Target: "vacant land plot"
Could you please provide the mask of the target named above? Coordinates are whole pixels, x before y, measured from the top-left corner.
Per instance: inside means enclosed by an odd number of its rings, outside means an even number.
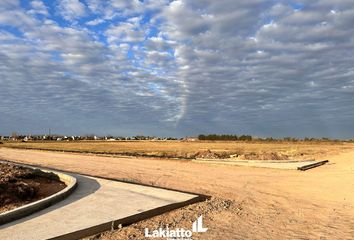
[[[211,200],[191,205],[181,209],[114,231],[105,233],[93,239],[107,240],[112,239],[144,239],[144,227],[154,230],[168,225],[170,229],[181,228],[189,229],[198,216],[203,215],[204,226],[209,228],[208,232],[195,235],[192,239],[354,239],[354,150],[339,154],[326,156],[330,163],[321,167],[304,172],[292,170],[269,169],[205,164],[189,161],[137,158],[106,157],[102,156],[0,148],[0,158],[6,159],[18,162],[34,164],[70,171],[121,179],[157,186],[207,194],[212,196]],[[317,145],[314,149],[320,149]]]
[[[315,159],[320,159],[329,154],[337,154],[343,151],[349,150],[354,147],[354,143],[332,142],[322,142],[318,143],[306,142],[275,142],[269,143],[265,142],[219,141],[198,141],[194,142],[174,141],[118,141],[114,142],[100,141],[76,141],[74,142],[7,142],[1,146],[16,148],[49,150],[64,151],[83,153],[114,154],[133,156],[163,157],[168,158],[185,158],[189,159],[196,158],[227,158],[232,155],[239,159],[256,159],[273,160],[292,159],[296,160]]]

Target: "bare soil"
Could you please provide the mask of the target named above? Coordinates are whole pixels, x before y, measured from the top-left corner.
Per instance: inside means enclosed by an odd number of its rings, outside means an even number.
[[[267,142],[253,141],[249,142],[241,141],[197,141],[193,142],[179,141],[117,141],[113,142],[101,141],[75,141],[71,142],[57,141],[40,141],[26,142],[6,141],[2,146],[21,149],[30,149],[59,151],[76,153],[129,156],[136,157],[165,158],[193,159],[198,158],[220,159],[229,158],[232,154],[236,159],[281,160],[306,160],[320,158],[331,153],[353,148],[354,143],[344,142],[290,142],[286,141],[272,142]]]
[[[61,182],[58,176],[54,174],[48,173],[43,172],[39,170],[35,170],[11,164],[6,164],[0,163],[0,213],[13,209],[18,207],[41,199],[49,196],[65,188],[65,183]]]
[[[200,193],[212,196],[210,200],[192,205],[113,231],[90,237],[94,239],[144,239],[144,227],[154,230],[161,226],[169,225],[170,229],[177,227],[189,229],[199,215],[203,215],[204,226],[209,228],[208,232],[194,235],[192,239],[354,239],[354,149],[333,149],[324,157],[320,155],[322,160],[328,159],[330,163],[320,167],[303,172],[294,170],[271,169],[207,164],[187,161],[135,158],[120,158],[30,150],[24,150],[0,148],[0,157],[13,161],[33,164],[86,174],[97,175],[175,189]],[[322,146],[313,146],[318,150]]]

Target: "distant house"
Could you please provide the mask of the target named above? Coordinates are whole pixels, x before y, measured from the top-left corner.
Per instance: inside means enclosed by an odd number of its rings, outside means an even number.
[[[187,141],[198,141],[199,140],[198,137],[185,137],[184,140]]]

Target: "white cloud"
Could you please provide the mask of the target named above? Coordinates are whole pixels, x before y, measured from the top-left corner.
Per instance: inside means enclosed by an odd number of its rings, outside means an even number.
[[[40,0],[34,0],[30,3],[32,7],[32,9],[28,12],[31,13],[45,15],[47,16],[48,15],[48,11],[47,8],[44,3]]]
[[[354,117],[352,106],[354,86],[352,81],[354,60],[351,53],[354,46],[352,22],[354,10],[349,1],[305,1],[301,11],[296,11],[285,1],[184,0],[174,1],[63,1],[58,2],[56,11],[67,20],[76,23],[67,25],[52,18],[43,2],[36,0],[31,2],[30,10],[21,8],[18,1],[0,1],[0,96],[8,96],[0,102],[1,115],[0,121],[7,130],[16,126],[6,118],[16,119],[16,125],[40,122],[41,126],[54,124],[70,130],[86,128],[101,130],[97,126],[105,125],[110,129],[146,130],[146,126],[160,125],[160,129],[173,129],[177,132],[192,134],[208,131],[223,132],[240,132],[262,135],[278,132],[283,135],[302,134],[327,134],[347,132]],[[302,131],[292,132],[289,118],[303,126],[312,126]],[[88,17],[92,20],[80,25],[80,17]],[[104,22],[98,31],[91,27]],[[56,121],[58,115],[70,122]]]
[[[83,3],[78,0],[59,0],[58,9],[60,15],[65,19],[71,21],[77,19],[86,15],[86,7]]]
[[[86,25],[93,26],[95,26],[105,22],[105,20],[101,19],[97,18],[99,19],[95,19],[87,22]]]
[[[114,26],[111,26],[105,33],[109,42],[116,42],[114,41],[123,42],[136,42],[143,41],[145,37],[145,33],[143,29],[141,29],[139,24],[137,23],[124,22]]]
[[[16,8],[20,6],[20,1],[18,0],[4,0],[0,1],[0,9],[12,9],[13,11],[13,8]]]

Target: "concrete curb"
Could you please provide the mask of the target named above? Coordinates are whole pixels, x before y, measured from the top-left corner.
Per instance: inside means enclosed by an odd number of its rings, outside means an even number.
[[[231,160],[194,160],[195,163],[221,165],[227,165],[243,167],[267,168],[269,169],[292,170],[299,170],[303,171],[316,167],[320,166],[328,162],[328,160],[321,161],[309,160],[300,161],[286,160],[282,161],[282,160],[278,161],[274,160],[237,160],[239,161]]]
[[[121,227],[129,226],[129,225],[154,217],[185,206],[199,202],[205,201],[207,199],[203,196],[198,196],[200,195],[196,196],[196,197],[186,201],[171,204],[153,209],[127,217],[117,220],[110,221],[102,224],[83,229],[56,237],[47,240],[73,240],[80,239],[102,233],[107,231],[111,231],[119,229]]]
[[[2,159],[0,159],[0,163],[2,162],[15,164],[33,168],[44,169],[51,172],[56,172],[61,171],[66,173],[67,174],[77,174],[85,176],[90,177],[98,178],[108,180],[131,184],[154,188],[168,190],[183,193],[195,195],[197,195],[204,200],[199,201],[203,201],[211,198],[211,196],[199,193],[198,193],[171,188],[158,186],[155,186],[143,183],[137,182],[129,181],[125,179],[117,178],[113,178],[92,174],[88,174],[80,172],[71,171],[63,170],[51,167],[44,167],[40,165],[35,164],[19,163],[19,162]]]
[[[197,196],[186,201],[175,203],[170,204],[140,213],[124,218],[117,220],[115,220],[98,225],[83,229],[56,237],[47,240],[73,240],[80,239],[86,237],[95,235],[106,231],[118,229],[120,225],[122,227],[130,225],[134,223],[148,219],[179,208],[187,206],[191,204],[204,201],[210,199],[211,197],[207,195],[185,191],[169,188],[156,186],[152,186],[147,184],[137,183],[126,181],[122,179],[110,178],[94,175],[90,175],[77,172],[64,171],[65,173],[74,174],[80,174],[84,176],[99,178],[114,181],[126,183],[148,187],[161,189],[196,195]],[[28,166],[32,168],[38,168],[42,169],[42,167],[38,165],[32,164],[23,164],[24,166]],[[43,168],[49,171],[55,172],[59,169],[44,167]],[[8,161],[3,159],[3,162],[12,163],[16,164],[16,162]]]
[[[76,178],[66,174],[60,172],[48,170],[40,168],[31,167],[31,166],[14,163],[10,162],[13,164],[29,168],[35,169],[39,169],[44,172],[51,172],[59,176],[59,179],[67,185],[67,187],[60,191],[52,195],[45,198],[17,208],[0,214],[0,225],[7,223],[24,217],[48,207],[64,199],[68,196],[74,191],[77,186],[77,182]],[[0,161],[0,163],[11,163],[6,161]]]
[[[257,159],[251,160],[242,160],[229,158],[225,159],[216,159],[198,158],[194,159],[196,160],[192,160],[192,162],[206,162],[210,161],[211,162],[215,161],[219,162],[236,163],[289,163],[308,162],[314,162],[316,161],[312,159],[302,160],[255,160]]]
[[[329,160],[325,160],[317,162],[311,164],[300,167],[296,168],[301,171],[305,171],[313,168],[321,166],[329,162]]]

